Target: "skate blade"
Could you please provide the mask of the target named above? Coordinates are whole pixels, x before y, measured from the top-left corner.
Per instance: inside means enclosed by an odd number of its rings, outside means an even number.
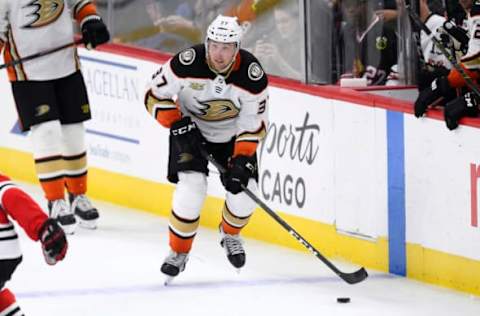
[[[97,229],[97,219],[93,220],[82,220],[80,217],[79,220],[79,224],[82,228],[94,230]]]
[[[164,281],[164,286],[167,286],[172,283],[175,277],[171,276],[166,276],[165,280]]]

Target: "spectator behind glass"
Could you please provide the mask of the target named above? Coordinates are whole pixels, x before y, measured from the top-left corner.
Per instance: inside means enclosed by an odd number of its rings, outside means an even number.
[[[367,78],[367,85],[384,85],[393,65],[397,63],[397,41],[394,24],[385,22],[375,11],[379,9],[377,0],[342,0],[341,4],[344,21],[342,25],[340,39],[340,58],[343,69],[341,78]]]
[[[272,19],[274,26],[265,33],[265,27],[255,21],[252,26],[252,31],[255,31],[258,36],[253,46],[253,52],[262,64],[267,73],[288,78],[299,80],[303,78],[302,71],[302,56],[303,46],[302,37],[303,31],[300,26],[298,3],[290,0],[276,6],[267,17]]]
[[[142,26],[132,27],[121,33],[112,41],[119,42],[133,43],[134,45],[156,49],[169,53],[173,53],[190,46],[194,43],[190,35],[179,31],[171,32],[167,29],[163,29],[160,25],[165,16],[170,16],[188,20],[193,18],[193,7],[186,1],[180,2],[176,4],[171,1],[170,2],[157,0],[142,0],[139,5],[144,6],[145,11],[147,18]],[[142,15],[142,20],[146,17]],[[147,25],[150,20],[151,24]]]
[[[195,1],[191,0],[183,1],[179,1],[172,9],[172,5],[175,1],[144,0],[147,13],[155,28],[151,35],[135,42],[136,45],[157,49],[170,53],[175,53],[194,44],[202,41],[205,35],[205,31],[209,21],[213,20],[215,16],[228,10],[232,3],[236,3],[236,0],[199,0]]]
[[[233,0],[197,0],[194,5],[189,6],[193,12],[193,17],[188,17],[177,14],[161,17],[156,20],[156,24],[160,29],[163,32],[179,34],[187,38],[191,41],[195,43],[203,41],[208,23],[219,14],[223,13],[228,10]],[[184,5],[188,5],[185,2]]]

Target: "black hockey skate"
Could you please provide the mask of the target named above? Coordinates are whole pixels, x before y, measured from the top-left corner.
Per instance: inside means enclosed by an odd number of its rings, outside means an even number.
[[[97,221],[99,217],[98,210],[93,206],[91,202],[86,195],[82,194],[78,195],[71,194],[69,193],[70,206],[71,212],[75,214],[79,219],[80,225],[85,228],[91,229],[95,229],[97,226]]]
[[[188,253],[178,253],[170,250],[170,254],[165,258],[164,262],[161,267],[161,272],[165,274],[168,277],[165,281],[165,285],[168,285],[180,272],[184,271],[186,264],[188,261]]]
[[[56,199],[58,200],[48,201],[49,217],[56,220],[62,228],[66,234],[74,234],[77,223],[76,219],[74,215],[70,210],[65,200],[63,199]]]
[[[242,241],[239,235],[232,235],[224,233],[222,228],[220,226],[220,231],[222,235],[222,239],[220,244],[225,250],[227,257],[229,261],[234,267],[238,269],[242,268],[245,264],[246,259],[246,255],[242,245]]]

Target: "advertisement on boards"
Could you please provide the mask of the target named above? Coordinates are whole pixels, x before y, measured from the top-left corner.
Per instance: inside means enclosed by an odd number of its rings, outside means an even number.
[[[333,164],[333,129],[332,102],[326,99],[321,104],[318,98],[308,95],[271,87],[270,92],[269,124],[266,137],[257,152],[260,161],[259,190],[260,197],[273,208],[299,216],[329,222],[333,222],[333,175],[331,171]],[[311,106],[314,102],[318,106]]]
[[[88,139],[89,158],[92,166],[136,177],[162,182],[166,182],[168,139],[168,130],[160,126],[147,112],[144,105],[144,96],[152,74],[160,66],[153,63],[105,53],[80,50],[80,59],[92,109],[92,119],[86,124]]]
[[[460,126],[457,130],[449,131],[442,120],[419,120],[412,116],[406,119],[405,138],[406,205],[407,233],[406,237],[408,242],[425,245],[425,247],[474,259],[480,259],[478,244],[480,240],[480,232],[478,228],[478,185],[480,148],[478,144],[478,129],[467,126]]]

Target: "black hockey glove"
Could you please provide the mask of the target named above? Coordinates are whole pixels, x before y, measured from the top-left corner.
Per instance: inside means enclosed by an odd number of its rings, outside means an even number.
[[[479,112],[478,105],[478,97],[472,92],[468,92],[463,96],[461,96],[446,104],[444,112],[444,116],[447,127],[450,131],[458,127],[458,122],[461,118],[465,116],[472,117],[477,117]]]
[[[255,171],[255,164],[254,157],[240,155],[230,159],[224,181],[226,190],[234,194],[238,194],[239,192],[243,191],[242,186],[247,186],[248,182],[250,178],[254,177]]]
[[[457,26],[451,21],[446,21],[440,30],[441,34],[440,35],[441,40],[445,47],[452,48],[456,51],[462,52],[463,55],[467,53],[469,38],[467,34],[467,31],[462,28]]]
[[[64,258],[67,251],[68,245],[66,237],[64,231],[54,219],[49,218],[45,222],[40,229],[39,234],[39,238],[42,245],[42,249],[45,260],[48,265],[53,265],[60,261]]]
[[[82,31],[83,41],[86,47],[90,49],[90,48],[94,48],[99,45],[108,42],[110,38],[109,32],[106,26],[101,18],[97,16],[92,16],[85,18],[87,19],[82,25]]]
[[[447,77],[442,76],[436,79],[432,82],[430,86],[421,91],[414,105],[414,113],[417,118],[421,117],[426,113],[428,106],[435,102],[441,98],[444,98],[448,100],[452,99],[452,93],[455,94],[455,89],[450,87],[448,81]]]
[[[170,132],[172,137],[175,141],[181,145],[186,144],[193,146],[199,145],[204,139],[197,127],[195,123],[196,122],[192,122],[190,117],[184,117],[171,125]]]
[[[426,64],[418,70],[417,75],[417,81],[418,91],[422,91],[429,87],[434,80],[440,77],[444,76],[448,76],[450,70],[442,66],[437,66],[429,64]]]
[[[171,125],[170,132],[170,142],[175,155],[174,159],[176,160],[177,171],[188,170],[194,170],[196,164],[198,164],[197,159],[200,155],[198,154],[199,150],[199,146],[201,146],[204,139],[194,122],[192,122],[190,117],[184,117]]]

